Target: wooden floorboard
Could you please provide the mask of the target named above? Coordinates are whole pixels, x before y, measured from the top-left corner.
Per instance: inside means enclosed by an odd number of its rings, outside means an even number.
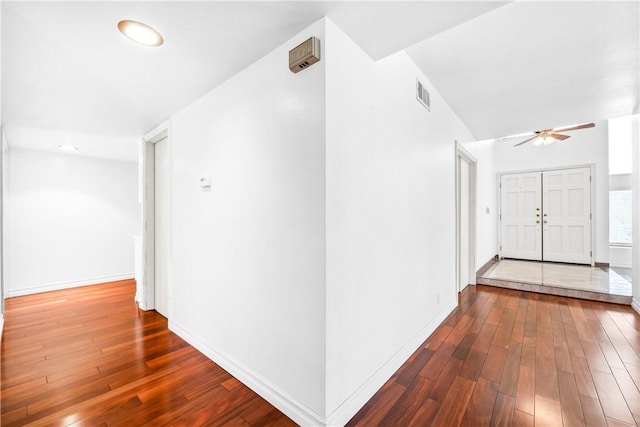
[[[352,426],[562,426],[595,426],[640,425],[640,317],[630,307],[484,286],[468,287],[460,296],[459,306],[347,425]],[[139,311],[133,301],[134,281],[124,281],[8,299],[1,348],[0,425],[5,426],[40,425],[110,426],[129,425],[293,426],[291,420],[169,330],[166,319],[154,312]]]
[[[166,319],[155,312],[139,311],[134,302],[135,282],[130,280],[6,299],[5,323],[1,346],[0,424],[4,427],[30,425],[121,426],[163,425],[296,426],[291,420],[168,329]]]
[[[640,316],[627,306],[517,291],[478,285],[468,287],[460,296],[459,306],[367,404],[353,417],[347,426],[430,426],[435,425],[458,426],[597,426],[640,425]]]

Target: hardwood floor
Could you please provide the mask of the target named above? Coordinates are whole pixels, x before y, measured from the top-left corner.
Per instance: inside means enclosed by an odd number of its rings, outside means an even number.
[[[6,303],[5,324],[1,347],[1,412],[0,423],[3,427],[28,425],[122,426],[160,425],[291,426],[296,424],[225,371],[167,329],[167,320],[155,312],[140,312],[134,304],[135,281],[123,281],[106,284],[8,299]]]
[[[467,288],[461,295],[458,307],[350,422],[349,426],[581,426],[640,426],[640,318],[630,307],[481,286]],[[292,421],[166,328],[166,319],[154,312],[138,311],[133,301],[134,281],[122,281],[108,284],[8,299],[1,349],[1,426],[43,425],[137,425],[293,426]]]
[[[460,305],[376,394],[349,422],[348,426],[543,426],[640,426],[640,316],[627,306],[618,305],[480,286],[467,288],[460,296]]]

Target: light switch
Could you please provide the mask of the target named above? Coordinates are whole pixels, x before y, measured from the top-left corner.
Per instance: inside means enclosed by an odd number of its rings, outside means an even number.
[[[199,181],[201,189],[204,191],[209,190],[211,187],[211,180],[210,176],[202,176]]]

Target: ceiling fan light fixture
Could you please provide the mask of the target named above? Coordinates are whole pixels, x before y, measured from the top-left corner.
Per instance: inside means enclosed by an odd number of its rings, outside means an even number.
[[[164,42],[163,36],[156,30],[150,26],[141,22],[130,20],[123,20],[118,23],[118,29],[125,37],[134,42],[149,47],[156,47],[161,46]]]
[[[595,123],[585,123],[583,124],[575,125],[563,128],[559,128],[547,129],[534,132],[533,136],[514,145],[514,148],[530,142],[535,146],[554,144],[557,141],[563,141],[571,137],[558,132],[564,132],[595,127]]]
[[[556,142],[558,139],[553,136],[555,135],[548,133],[544,133],[538,138],[542,141],[536,145],[541,144],[545,146],[550,145]]]

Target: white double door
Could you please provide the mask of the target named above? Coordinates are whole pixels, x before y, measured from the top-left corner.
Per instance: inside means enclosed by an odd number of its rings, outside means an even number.
[[[501,195],[500,224],[501,232],[500,255],[504,258],[591,264],[591,169],[586,167],[568,169],[509,174],[502,175],[500,181]]]

